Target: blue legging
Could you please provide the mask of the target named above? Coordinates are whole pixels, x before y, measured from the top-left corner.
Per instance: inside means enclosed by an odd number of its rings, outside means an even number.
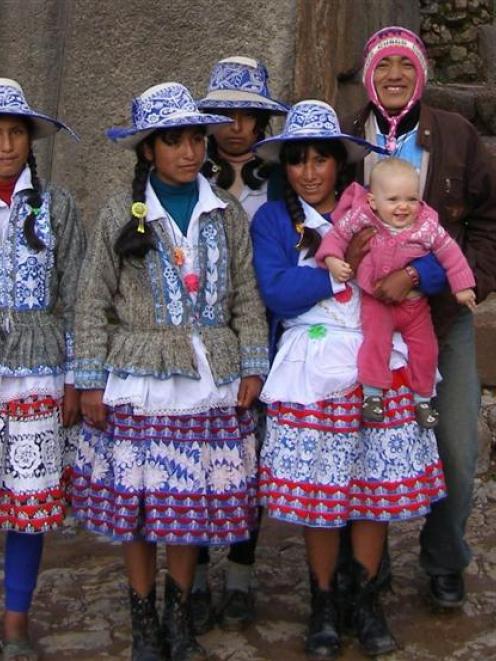
[[[43,534],[30,534],[8,531],[5,546],[5,610],[20,612],[27,612],[30,608],[33,594],[36,584],[43,548]]]

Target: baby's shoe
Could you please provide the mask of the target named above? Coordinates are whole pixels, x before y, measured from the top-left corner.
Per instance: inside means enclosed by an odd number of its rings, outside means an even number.
[[[437,410],[433,408],[429,401],[421,401],[416,404],[415,409],[415,414],[418,425],[424,428],[429,429],[433,428],[438,424],[439,418],[439,414]]]
[[[362,409],[362,419],[367,422],[383,422],[384,418],[384,405],[382,397],[376,395],[366,396],[363,402]]]

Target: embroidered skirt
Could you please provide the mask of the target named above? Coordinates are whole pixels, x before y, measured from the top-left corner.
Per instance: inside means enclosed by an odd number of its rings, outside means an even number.
[[[390,521],[407,519],[425,515],[430,509],[431,503],[446,495],[443,472],[433,431],[422,429],[415,423],[413,399],[400,371],[396,372],[393,388],[385,393],[385,422],[361,425],[362,392],[359,386],[348,394],[307,405],[277,402],[268,406],[266,439],[262,448],[260,478],[260,499],[272,518],[313,527],[339,527],[351,520]]]
[[[257,468],[253,419],[250,412],[239,412],[233,407],[211,409],[205,412],[187,415],[136,416],[130,404],[109,408],[107,429],[102,432],[84,423],[75,463],[73,489],[73,511],[87,528],[121,541],[143,539],[171,544],[223,545],[247,539],[251,529],[256,526]]]
[[[62,400],[42,395],[0,403],[0,529],[30,533],[41,533],[60,527],[65,514],[69,473],[75,447],[73,440],[74,431],[64,429],[61,424],[61,408]]]

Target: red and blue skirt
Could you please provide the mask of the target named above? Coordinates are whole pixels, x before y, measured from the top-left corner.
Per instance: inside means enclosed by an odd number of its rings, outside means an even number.
[[[240,411],[233,407],[211,409],[205,412],[185,415],[135,415],[130,404],[110,408],[107,427],[104,432],[84,423],[75,461],[72,498],[74,515],[89,529],[120,541],[144,540],[172,544],[223,545],[248,539],[250,530],[256,526],[257,494],[257,467],[253,418],[249,411]]]
[[[312,527],[332,528],[343,526],[349,521],[362,520],[385,522],[403,520],[426,515],[432,503],[446,496],[444,476],[433,431],[420,428],[415,421],[414,404],[411,391],[406,387],[403,370],[395,372],[394,385],[384,394],[385,416],[384,422],[362,424],[361,409],[363,398],[360,386],[345,395],[307,405],[279,402],[268,405],[267,414],[267,432],[261,455],[259,497],[269,516],[284,521]]]

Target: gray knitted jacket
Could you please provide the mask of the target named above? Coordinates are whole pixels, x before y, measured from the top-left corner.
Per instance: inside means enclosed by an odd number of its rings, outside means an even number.
[[[145,259],[133,258],[120,260],[114,250],[115,241],[130,217],[131,197],[127,193],[111,198],[102,210],[91,238],[81,274],[76,315],[76,386],[82,389],[99,389],[105,387],[108,370],[121,375],[149,375],[163,380],[175,374],[199,379],[191,337],[196,331],[203,340],[216,385],[227,384],[240,376],[266,375],[268,371],[268,333],[264,307],[258,294],[252,263],[252,252],[247,218],[240,204],[225,191],[212,187],[216,195],[227,204],[226,208],[203,213],[199,220],[199,238],[200,284],[195,305],[185,288],[173,259],[173,247],[159,220],[150,222],[155,235],[157,249],[149,252]],[[109,316],[117,318],[117,325],[108,325]]]
[[[37,253],[27,245],[23,228],[26,217],[32,212],[27,201],[27,191],[21,191],[13,198],[6,237],[0,253],[0,375],[20,377],[25,376],[58,374],[73,368],[73,327],[77,282],[85,248],[85,237],[76,207],[69,193],[53,185],[47,185],[42,191],[42,204],[35,222],[35,231],[46,247]]]

